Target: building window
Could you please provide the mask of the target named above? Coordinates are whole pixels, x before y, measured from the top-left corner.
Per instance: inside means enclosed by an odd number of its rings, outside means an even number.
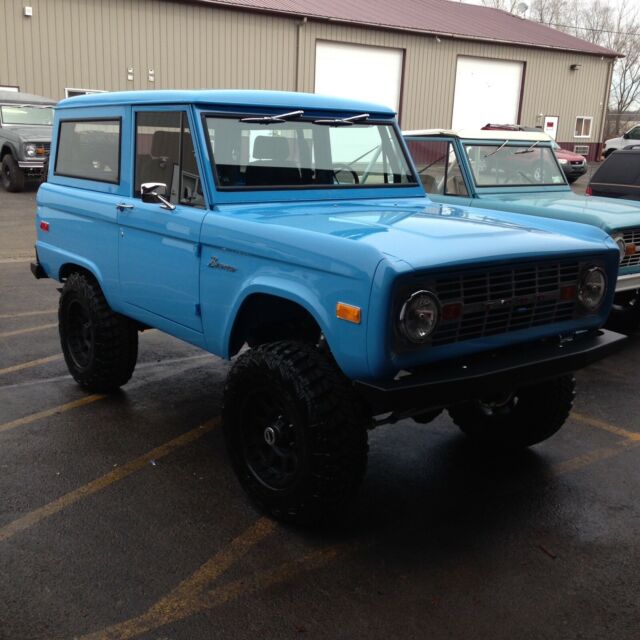
[[[120,145],[120,135],[121,123],[120,119],[104,119],[102,120],[68,120],[60,122],[58,138],[58,147],[55,168],[55,175],[118,184],[119,180]]]
[[[586,156],[588,155],[590,151],[590,147],[587,145],[574,145],[574,153]]]
[[[2,91],[19,92],[19,88],[18,86],[6,85],[0,85],[0,91]]]
[[[574,137],[583,138],[590,138],[591,136],[592,120],[594,119],[591,117],[581,116],[576,118],[576,121]]]
[[[72,88],[65,88],[65,97],[69,98],[88,94],[103,93],[107,91],[101,90],[88,89]]]

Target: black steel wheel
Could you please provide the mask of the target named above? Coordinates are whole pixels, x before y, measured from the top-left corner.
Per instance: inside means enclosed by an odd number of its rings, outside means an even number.
[[[225,387],[223,415],[224,433],[229,456],[242,486],[259,509],[274,517],[288,522],[307,523],[336,518],[354,497],[365,473],[367,453],[367,418],[365,410],[350,385],[329,357],[319,352],[314,346],[290,341],[261,345],[241,355],[232,368]]]
[[[3,188],[10,192],[19,192],[24,189],[25,179],[24,173],[13,156],[9,152],[3,157],[0,169],[0,176]]]
[[[468,436],[476,442],[510,449],[528,447],[548,439],[560,429],[570,414],[575,394],[575,378],[571,375],[565,375],[557,378],[511,392],[498,393],[491,397],[450,407],[448,411],[455,424]]]
[[[72,273],[67,279],[61,293],[59,308],[59,329],[61,345],[67,366],[71,374],[80,385],[89,390],[102,392],[116,390],[130,379],[136,364],[138,344],[138,333],[134,323],[113,311],[109,306],[97,282],[91,277],[83,273]]]

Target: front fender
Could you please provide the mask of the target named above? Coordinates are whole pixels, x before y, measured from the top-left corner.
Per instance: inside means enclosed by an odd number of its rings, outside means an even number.
[[[368,375],[366,348],[367,305],[371,286],[363,286],[362,282],[341,278],[327,278],[327,274],[308,273],[305,282],[284,275],[258,274],[235,291],[227,309],[221,308],[225,295],[216,296],[217,300],[212,299],[213,288],[203,283],[202,310],[203,324],[208,350],[229,359],[233,328],[243,303],[254,294],[271,295],[300,305],[314,318],[324,335],[335,359],[342,371],[350,378]],[[361,323],[357,325],[338,319],[335,314],[336,303],[340,301],[359,306],[362,311]],[[226,323],[216,326],[216,318],[226,318]]]

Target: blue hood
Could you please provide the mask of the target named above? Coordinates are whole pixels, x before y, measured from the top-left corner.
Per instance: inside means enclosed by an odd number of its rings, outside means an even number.
[[[328,258],[335,256],[342,262],[347,252],[355,258],[358,253],[365,253],[378,260],[383,257],[401,260],[414,269],[436,268],[451,265],[457,266],[563,254],[590,254],[611,251],[618,255],[617,248],[604,232],[594,227],[557,220],[471,208],[457,207],[434,203],[424,198],[393,200],[346,201],[302,204],[278,203],[255,206],[249,205],[220,207],[220,212],[234,218],[239,224],[234,244],[242,241],[243,221],[264,223],[265,248],[280,245],[284,249],[290,242],[287,259],[295,261],[292,253],[322,253]],[[259,251],[254,239],[251,248],[252,252]],[[299,250],[291,251],[291,244]]]
[[[559,218],[600,227],[609,233],[619,229],[640,228],[640,204],[627,200],[579,195],[570,190],[554,191],[550,190],[534,192],[525,192],[521,189],[513,192],[493,193],[478,193],[480,204],[485,202],[487,206],[539,216]]]

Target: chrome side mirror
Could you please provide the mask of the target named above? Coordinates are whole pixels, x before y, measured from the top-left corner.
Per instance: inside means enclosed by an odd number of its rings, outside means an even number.
[[[140,189],[142,201],[146,203],[155,203],[160,202],[162,208],[172,211],[176,209],[175,205],[165,198],[167,191],[167,186],[165,183],[151,182],[146,183],[142,183]]]

